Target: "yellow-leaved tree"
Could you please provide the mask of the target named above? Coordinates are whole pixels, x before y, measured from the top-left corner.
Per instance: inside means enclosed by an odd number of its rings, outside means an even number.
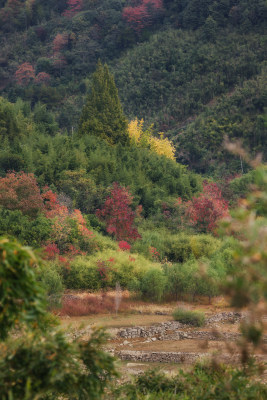
[[[153,134],[153,124],[149,126],[149,128],[145,130],[143,128],[144,122],[143,118],[139,121],[136,117],[136,119],[129,122],[128,127],[128,131],[131,143],[141,147],[145,147],[158,154],[165,156],[170,159],[175,160],[175,148],[172,142],[168,138],[164,138],[164,132],[159,132],[160,138],[156,138]]]

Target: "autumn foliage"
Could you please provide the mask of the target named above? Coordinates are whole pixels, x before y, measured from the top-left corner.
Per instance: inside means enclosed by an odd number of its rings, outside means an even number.
[[[122,13],[123,17],[127,22],[135,31],[140,32],[144,28],[152,24],[154,19],[160,12],[163,8],[163,4],[162,0],[142,0],[138,5],[126,7],[124,8]]]
[[[41,192],[36,179],[33,174],[21,172],[9,172],[6,177],[0,178],[0,206],[9,210],[18,210],[33,219],[41,215],[49,220],[51,224],[51,229],[49,239],[45,242],[41,244],[44,250],[44,257],[49,260],[56,259],[64,261],[64,257],[72,258],[78,255],[85,255],[87,251],[96,247],[94,240],[94,233],[87,228],[85,219],[79,209],[75,209],[71,212],[67,206],[59,201],[57,194],[47,187],[43,188]]]
[[[203,187],[203,192],[198,196],[200,197],[195,197],[190,201],[186,203],[186,215],[190,223],[197,228],[200,232],[213,231],[217,226],[217,224],[220,219],[228,215],[228,202],[223,199],[221,192],[218,187],[215,183],[209,183],[204,180]]]
[[[15,78],[18,84],[22,86],[26,86],[35,78],[35,74],[33,66],[30,63],[26,62],[19,66],[15,73]]]
[[[17,173],[13,172],[9,172],[6,177],[0,178],[0,205],[10,210],[20,210],[24,214],[28,215],[32,217],[36,216],[38,213],[44,209],[43,199],[38,186],[36,179],[32,173],[26,174],[28,173],[21,172]]]
[[[102,209],[97,211],[96,215],[105,222],[107,232],[115,237],[119,241],[125,240],[133,241],[141,237],[139,234],[136,227],[134,227],[135,212],[131,209],[130,205],[132,204],[132,197],[127,189],[121,186],[117,183],[114,183],[109,197],[106,200],[104,205]]]
[[[67,34],[63,33],[58,33],[55,37],[52,44],[54,54],[59,52],[60,51],[64,48],[68,41],[68,37]]]
[[[63,15],[68,18],[71,18],[79,12],[81,11],[83,5],[83,1],[81,0],[67,0],[67,10],[64,11]]]
[[[131,245],[126,241],[119,241],[118,245],[120,250],[125,251],[129,251],[131,249]]]
[[[45,216],[53,221],[52,226],[51,243],[48,244],[48,248],[46,247],[45,251],[49,253],[50,249],[50,246],[55,245],[59,248],[60,254],[67,254],[72,257],[83,253],[77,244],[76,246],[70,243],[70,236],[74,234],[73,229],[76,229],[76,236],[84,241],[90,241],[95,235],[86,226],[86,222],[80,210],[76,209],[70,213],[66,205],[60,203],[56,193],[52,192],[48,187],[42,195],[44,203]]]
[[[35,78],[35,83],[40,84],[48,84],[51,78],[51,77],[48,73],[44,72],[40,72]]]
[[[164,133],[162,132],[159,133],[159,138],[153,136],[153,123],[149,128],[145,130],[143,126],[144,124],[144,119],[138,120],[137,118],[129,122],[128,127],[128,132],[130,139],[131,143],[140,147],[146,147],[157,154],[164,156],[170,159],[175,160],[175,148],[172,142],[168,138],[164,138]]]

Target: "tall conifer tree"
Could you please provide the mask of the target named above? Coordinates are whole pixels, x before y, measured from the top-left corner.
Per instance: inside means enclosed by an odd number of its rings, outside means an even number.
[[[127,131],[127,121],[122,109],[122,107],[118,95],[118,91],[113,77],[110,73],[106,64],[103,66],[99,60],[95,73],[93,75],[93,79],[91,91],[83,108],[80,120],[79,130],[78,132],[80,136],[87,134],[91,134],[107,140],[111,144],[115,144],[117,143],[128,144],[129,138]]]

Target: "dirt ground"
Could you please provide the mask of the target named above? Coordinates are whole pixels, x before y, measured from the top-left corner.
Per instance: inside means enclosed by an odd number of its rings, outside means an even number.
[[[166,322],[173,321],[172,312],[179,306],[192,310],[196,310],[204,312],[207,318],[217,313],[233,311],[227,304],[223,298],[217,298],[210,304],[198,302],[194,303],[176,302],[161,304],[151,304],[130,299],[127,293],[123,293],[123,301],[128,303],[129,311],[121,313],[100,314],[75,317],[61,317],[61,324],[66,329],[71,328],[77,331],[90,329],[96,327],[105,327],[112,336],[106,346],[106,350],[116,351],[125,350],[151,352],[185,352],[215,354],[237,354],[239,350],[237,343],[230,341],[192,339],[172,340],[158,340],[150,341],[145,338],[140,337],[126,340],[116,336],[118,329],[128,327],[157,325]],[[122,374],[122,379],[126,379],[130,376],[138,374],[149,368],[157,368],[171,375],[176,373],[180,369],[191,369],[192,365],[168,363],[132,362],[122,361],[117,360],[118,369]],[[198,328],[187,326],[185,332],[200,331],[235,333],[239,333],[239,324],[228,321],[223,321]],[[267,342],[264,348],[255,352],[267,358]],[[83,339],[89,338],[90,334],[87,332],[80,337]],[[267,334],[267,318],[265,322],[265,334]],[[83,293],[78,293],[79,296],[83,296]]]

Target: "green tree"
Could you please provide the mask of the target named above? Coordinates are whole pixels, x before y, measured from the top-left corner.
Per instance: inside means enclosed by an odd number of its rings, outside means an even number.
[[[26,248],[14,241],[6,239],[0,239],[0,394],[1,400],[14,399],[18,400],[35,399],[54,399],[63,398],[67,400],[74,399],[84,400],[89,399],[96,400],[101,399],[106,386],[111,378],[117,375],[114,368],[114,358],[100,349],[106,338],[104,332],[100,330],[94,331],[88,341],[81,342],[68,340],[65,333],[52,325],[51,318],[45,309],[45,296],[41,285],[37,280],[38,260],[30,248]],[[8,334],[13,327],[23,328],[23,334],[16,337]]]
[[[88,134],[100,137],[106,140],[111,144],[115,144],[119,142],[123,144],[127,144],[129,139],[127,132],[127,121],[122,109],[114,79],[110,73],[106,64],[103,66],[99,60],[95,73],[93,75],[92,87],[86,103],[82,111],[80,121],[78,134],[81,136]]]
[[[18,122],[17,117],[15,114],[13,105],[4,99],[5,98],[0,97],[0,140],[5,138],[12,142],[21,134]]]

